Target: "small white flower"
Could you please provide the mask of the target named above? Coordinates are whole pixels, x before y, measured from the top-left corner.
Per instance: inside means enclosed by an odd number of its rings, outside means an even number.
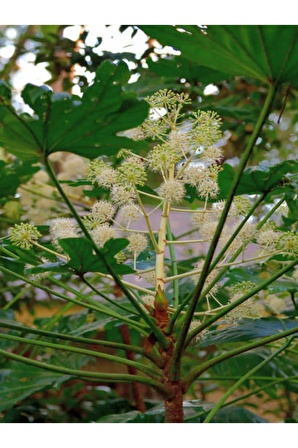
[[[113,205],[109,202],[104,200],[102,200],[95,202],[92,206],[91,213],[92,217],[97,220],[99,224],[110,221],[113,217],[115,213],[115,209]]]
[[[142,213],[139,207],[132,203],[133,204],[128,204],[121,207],[119,211],[119,218],[120,222],[124,223],[128,226],[131,222],[135,222],[139,220],[142,216]]]
[[[132,233],[129,237],[128,235],[129,245],[127,246],[127,250],[137,256],[146,249],[148,245],[148,241],[146,236],[142,234],[138,233]]]
[[[101,247],[109,240],[116,237],[116,233],[114,229],[108,225],[104,224],[105,225],[100,225],[91,230],[90,234],[91,234],[93,240],[98,247]]]
[[[114,185],[111,191],[111,198],[112,202],[116,205],[123,205],[131,203],[136,199],[136,195],[133,189],[125,187],[126,186],[115,184],[117,185]]]
[[[221,161],[224,155],[223,149],[221,147],[217,146],[210,146],[205,149],[204,150],[200,156],[200,160],[202,160],[208,163],[212,163]]]
[[[177,180],[171,180],[166,182],[165,182],[160,186],[158,191],[160,196],[161,197],[165,200],[174,203],[178,203],[182,201],[184,197],[185,193],[185,189],[183,183]]]
[[[76,224],[75,220],[68,218],[57,218],[53,220],[52,221],[50,225],[50,234],[52,238],[53,244],[58,245],[59,245],[58,241],[59,239],[70,238],[74,238],[79,236],[78,233],[78,228]]]

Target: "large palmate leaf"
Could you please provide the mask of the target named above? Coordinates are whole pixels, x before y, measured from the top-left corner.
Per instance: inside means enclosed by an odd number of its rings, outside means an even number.
[[[122,62],[117,65],[106,61],[99,66],[93,83],[85,92],[82,98],[65,93],[54,94],[48,87],[28,84],[22,93],[23,100],[34,110],[35,117],[25,114],[17,114],[10,102],[11,96],[10,90],[4,82],[0,86],[0,145],[22,160],[29,160],[42,153],[49,154],[59,151],[68,151],[92,159],[104,154],[112,155],[118,152],[121,148],[129,148],[137,151],[144,147],[144,142],[138,142],[119,135],[123,131],[136,127],[147,117],[149,107],[146,102],[137,100],[135,93],[128,93],[123,90],[123,85],[127,83],[130,73],[126,64]]]
[[[109,414],[104,416],[97,420],[97,423],[164,423],[164,406],[157,405],[148,411],[144,413],[139,412],[134,410],[132,411],[114,414]],[[223,409],[219,410],[212,420],[212,423],[267,423],[268,421],[260,417],[254,413],[240,406],[231,406]],[[209,410],[212,408],[212,404],[204,402],[200,400],[192,400],[190,401],[184,401],[183,406],[184,414],[187,419],[185,423],[201,423],[207,415]]]
[[[280,25],[267,25],[263,26],[251,25],[213,25],[204,30],[198,26],[173,26],[143,25],[139,27],[151,37],[157,39],[162,45],[169,45],[180,51],[183,58],[201,65],[235,76],[245,76],[258,79],[265,83],[280,82],[288,82],[294,86],[298,86],[298,42],[297,38],[298,32],[298,26]]]
[[[18,363],[12,362],[7,365],[5,370],[2,370],[3,376],[0,389],[0,412],[6,409],[8,409],[27,397],[37,392],[49,387],[57,387],[70,378],[70,375],[63,375],[43,370],[32,366],[22,365]]]
[[[0,198],[4,197],[13,196],[21,183],[25,183],[34,173],[38,171],[39,168],[27,162],[22,162],[17,159],[10,163],[6,163],[0,159]]]
[[[232,406],[224,408],[218,411],[211,421],[213,423],[269,423],[269,421],[261,417],[249,410],[243,407],[239,406]]]
[[[219,344],[227,342],[243,342],[257,339],[276,334],[296,327],[298,332],[298,322],[292,319],[281,319],[270,317],[271,318],[251,319],[242,319],[238,326],[232,326],[229,328],[225,328],[225,331],[220,330],[216,330],[208,332],[200,344],[202,346],[209,346],[213,344]]]
[[[256,167],[249,167],[243,172],[236,190],[236,195],[245,194],[258,194],[262,192],[267,192],[275,190],[291,191],[293,188],[292,183],[295,187],[297,181],[296,176],[298,172],[298,161],[294,160],[287,160],[273,166],[263,165],[261,164]],[[223,165],[223,169],[219,174],[219,185],[221,193],[221,198],[225,198],[229,192],[229,188],[235,176],[235,170],[227,163]]]
[[[109,273],[103,262],[93,251],[93,246],[90,240],[83,238],[66,238],[59,240],[59,243],[65,252],[69,255],[70,259],[66,265],[74,270],[79,274],[84,274],[87,272],[96,272]],[[118,238],[120,239],[113,239],[106,242],[104,246],[100,251],[109,265],[113,267],[114,271],[118,274],[130,274],[135,271],[127,265],[118,264],[114,256],[125,248],[129,244],[129,240]]]

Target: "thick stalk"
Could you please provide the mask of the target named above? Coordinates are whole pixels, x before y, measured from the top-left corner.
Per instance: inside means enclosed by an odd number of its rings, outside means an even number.
[[[257,123],[246,148],[241,158],[226,200],[225,206],[221,215],[219,222],[207,253],[200,277],[187,311],[180,333],[179,333],[172,360],[171,373],[173,380],[178,379],[179,377],[180,364],[183,353],[183,349],[187,335],[197,304],[199,298],[203,288],[205,280],[208,274],[212,259],[223,228],[239,182],[243,171],[253,150],[256,141],[261,131],[271,107],[276,91],[276,85],[270,85],[268,92],[267,97]]]
[[[165,201],[163,207],[158,234],[158,248],[156,254],[156,288],[164,291],[164,271],[165,267],[164,263],[166,243],[166,238],[167,224],[169,215],[170,205],[169,201]]]
[[[181,387],[177,386],[176,386],[175,390],[176,390],[174,397],[172,400],[165,400],[165,423],[183,423],[183,393]]]

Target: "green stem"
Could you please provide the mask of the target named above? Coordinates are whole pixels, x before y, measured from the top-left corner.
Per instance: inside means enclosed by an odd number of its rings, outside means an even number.
[[[214,260],[210,266],[210,271],[214,269],[215,266],[219,263],[221,259],[228,249],[245,224],[252,215],[259,205],[263,202],[265,198],[268,194],[268,192],[264,192],[255,203],[252,207],[249,212],[241,222],[237,228],[235,230],[229,239],[220,252]],[[233,256],[231,261],[236,258]],[[238,252],[237,255],[238,257]]]
[[[88,294],[83,294],[79,291],[71,287],[67,284],[62,282],[51,276],[49,276],[49,279],[58,286],[62,287],[75,295],[82,300],[88,302],[88,307],[92,306],[92,309],[97,311],[115,318],[121,321],[125,322],[131,326],[136,328],[137,330],[147,336],[147,332],[144,329],[144,325],[138,322],[132,320],[113,311],[108,307],[105,306],[105,305],[94,300],[89,297]],[[86,303],[85,306],[86,308]]]
[[[256,202],[252,207],[247,215],[234,232],[233,234],[213,262],[210,267],[209,272],[213,270],[224,254],[229,247],[231,243],[238,234],[242,228],[249,218],[264,199],[268,193],[264,193]],[[192,298],[192,291],[183,301],[177,309],[173,315],[169,323],[169,331],[171,332],[174,326],[177,319],[180,315],[182,311]],[[219,280],[227,270],[229,266],[221,269],[218,275],[213,279],[208,287],[202,292],[201,296],[202,298],[208,294],[208,293]],[[239,248],[233,256],[232,256],[230,261],[234,261],[242,251],[242,248]],[[189,274],[187,273],[180,275],[186,276]]]
[[[64,350],[62,351],[77,353],[83,355],[91,355],[89,356],[105,359],[117,363],[135,367],[136,369],[145,373],[151,377],[156,375],[157,373],[155,370],[145,365],[135,361],[132,361],[122,357],[105,353],[62,344],[48,342],[10,335],[11,334],[4,334],[0,333],[0,339],[14,341],[26,344],[30,346],[37,346],[47,348],[51,348],[57,350]]]
[[[206,279],[208,275],[209,270],[215,250],[223,228],[243,171],[253,150],[256,141],[261,131],[271,107],[274,98],[276,93],[276,85],[270,85],[265,102],[257,123],[249,141],[242,155],[236,172],[233,179],[225,204],[212,240],[209,247],[198,283],[194,291],[193,297],[191,298],[187,312],[185,316],[184,321],[175,346],[171,364],[171,375],[173,380],[177,380],[179,376],[181,358],[183,354],[183,349],[195,310]]]
[[[27,283],[52,295],[73,303],[80,306],[88,309],[92,309],[93,311],[100,312],[104,314],[119,320],[127,323],[132,326],[137,326],[139,332],[143,332],[145,336],[148,333],[140,328],[140,324],[134,321],[116,313],[112,311],[108,308],[95,302],[96,306],[89,302],[88,305],[85,301],[86,297],[80,294],[80,292],[75,290],[65,283],[61,283],[56,279],[49,277],[51,281],[68,290],[78,296],[82,298],[82,300],[75,299],[58,292],[29,279],[21,275],[2,266],[1,270],[21,280],[25,283]]]
[[[83,280],[84,283],[94,292],[99,296],[106,300],[106,301],[114,306],[119,308],[125,311],[130,313],[132,312],[131,309],[130,309],[123,305],[119,303],[115,300],[113,300],[110,298],[105,294],[100,291],[94,286],[84,277]]]
[[[285,267],[278,271],[272,276],[266,280],[262,283],[258,285],[250,291],[229,305],[228,305],[221,310],[214,316],[209,319],[192,331],[190,331],[185,342],[185,346],[187,346],[195,336],[225,315],[233,309],[243,303],[251,297],[261,291],[266,289],[272,282],[276,280],[288,271],[297,265],[298,261],[298,258],[292,262],[286,265]]]
[[[20,258],[14,253],[2,246],[0,246],[0,250],[4,253],[10,257],[11,257],[17,260],[18,259]]]
[[[23,333],[36,334],[42,336],[60,339],[76,343],[80,343],[93,345],[99,346],[110,347],[123,350],[129,350],[141,355],[143,355],[143,349],[136,346],[132,346],[120,343],[97,339],[88,338],[70,335],[32,328],[25,327],[19,324],[13,324],[4,321],[0,321],[0,327],[7,328],[22,332]]]
[[[24,294],[26,292],[30,289],[30,287],[26,287],[26,288],[20,290],[19,293],[14,296],[14,298],[3,307],[3,310],[7,310],[13,306]]]
[[[250,392],[246,394],[236,398],[232,400],[227,403],[225,403],[220,407],[224,408],[232,405],[236,403],[259,393],[270,387],[284,382],[291,381],[296,379],[296,377],[292,376],[294,377],[282,378],[278,378],[273,381],[270,382],[261,387],[257,388]],[[199,417],[201,417],[207,413],[207,411],[200,412],[184,419],[184,422],[190,421],[195,419]],[[218,379],[230,381],[232,378],[223,377]],[[269,381],[273,378],[271,377],[264,377],[264,380]],[[263,377],[260,378],[250,377],[251,380],[257,379],[258,380],[262,380]],[[199,380],[203,382],[204,379]],[[210,378],[206,379],[207,380]]]
[[[166,387],[160,382],[150,378],[137,375],[122,374],[114,373],[101,373],[67,368],[62,366],[58,366],[48,363],[42,362],[28,358],[0,349],[0,355],[19,362],[32,366],[58,373],[63,374],[74,376],[79,378],[88,379],[88,381],[105,382],[117,383],[126,382],[132,383],[135,382],[142,383],[152,387],[160,393],[167,397],[168,391]]]
[[[212,286],[205,289],[202,293],[200,299],[204,297],[220,279],[229,267],[231,267],[239,265],[243,265],[247,263],[253,263],[251,262],[267,259],[278,254],[282,253],[282,250],[278,250],[276,251],[259,256],[247,259],[244,259],[240,261],[233,261],[226,263],[221,264],[218,268],[223,268],[220,272],[210,284]],[[165,284],[173,280],[178,279],[190,277],[196,275],[202,271],[197,270],[193,270],[174,276],[170,276],[165,279]],[[187,304],[185,299],[183,306]]]
[[[149,326],[162,347],[168,347],[168,342],[165,336],[162,332],[157,326],[154,321],[149,314],[146,313],[146,312],[138,302],[123,283],[121,279],[108,262],[96,245],[93,240],[78,214],[62,188],[53,171],[47,157],[45,157],[45,165],[48,173],[50,177],[71,213],[77,222],[80,228],[87,239],[91,241],[93,248],[95,252],[103,263],[105,267],[109,273],[113,278],[115,282],[120,288],[134,307],[138,312],[143,319]]]
[[[226,381],[230,382],[233,380],[237,380],[237,381],[243,377],[241,376],[240,378],[238,374],[238,376],[213,376],[215,377],[209,376],[204,378],[200,377],[200,382],[219,381]],[[272,380],[272,376],[260,376],[254,375],[250,377],[251,380],[256,381],[262,381],[266,382]],[[278,379],[280,380],[282,379],[288,381],[292,381],[296,383],[298,382],[298,380],[297,376],[292,376],[294,377],[284,377]],[[264,386],[260,387],[261,391]],[[274,377],[275,379],[279,377]]]
[[[258,223],[257,229],[260,229],[274,213],[280,206],[285,200],[284,196],[283,198],[278,201],[267,214],[259,224]]]
[[[270,343],[278,340],[285,337],[290,336],[298,332],[298,324],[296,328],[292,328],[286,331],[262,338],[257,341],[252,342],[238,347],[220,355],[216,356],[210,360],[204,363],[200,366],[193,369],[187,374],[183,381],[184,386],[185,390],[203,373],[215,365],[225,360],[259,347]]]
[[[43,246],[37,242],[35,241],[31,241],[32,244],[39,249],[44,252],[47,252],[51,254],[52,255],[56,256],[58,259],[61,258],[68,261],[69,259],[68,257],[63,254],[62,254],[58,252]]]
[[[246,380],[250,378],[253,374],[264,366],[275,357],[289,346],[293,339],[293,337],[287,341],[283,346],[274,352],[260,363],[249,371],[238,380],[232,387],[227,390],[219,400],[214,407],[210,412],[206,418],[203,423],[210,423],[215,414],[218,412],[225,402]]]

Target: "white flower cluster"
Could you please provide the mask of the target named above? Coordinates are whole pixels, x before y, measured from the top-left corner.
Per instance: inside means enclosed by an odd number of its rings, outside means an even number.
[[[163,180],[157,192],[162,200],[177,204],[182,202],[185,194],[185,183],[196,184],[200,196],[209,198],[216,197],[219,193],[217,178],[220,168],[217,164],[221,161],[223,154],[222,149],[216,144],[221,137],[221,120],[215,112],[195,112],[187,124],[181,111],[183,107],[191,102],[187,94],[178,94],[164,88],[146,99],[154,112],[138,129],[129,132],[129,136],[138,140],[140,136],[154,139],[159,141],[149,152],[144,159],[127,151],[121,151],[121,156],[127,156],[116,169],[101,160],[95,160],[91,162],[87,171],[87,178],[102,187],[111,189],[111,198],[118,206],[134,202],[134,193],[138,186],[143,186],[147,178],[147,170],[160,174]],[[193,165],[195,160],[201,160],[204,168],[197,170]],[[182,166],[177,171],[176,167],[179,162],[183,162]]]

